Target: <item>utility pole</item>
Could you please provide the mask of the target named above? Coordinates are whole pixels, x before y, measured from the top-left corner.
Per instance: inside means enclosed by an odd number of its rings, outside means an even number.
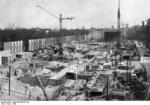
[[[110,99],[109,98],[108,93],[108,75],[107,78],[107,95],[106,100]]]
[[[129,68],[128,60],[127,61],[127,84],[129,84],[129,69],[128,66]]]
[[[61,38],[62,40],[61,36],[62,37],[61,33],[62,27],[62,23],[63,19],[62,18],[62,14],[60,14],[59,17],[59,35],[57,39],[57,41],[60,48],[61,46]],[[59,36],[60,36],[60,37],[59,38]]]
[[[9,64],[9,95],[11,95],[11,66]]]
[[[59,21],[59,31],[61,31],[62,27],[62,14],[60,14]]]

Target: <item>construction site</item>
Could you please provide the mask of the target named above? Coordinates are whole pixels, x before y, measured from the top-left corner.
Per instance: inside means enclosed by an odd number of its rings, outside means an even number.
[[[62,17],[62,13],[58,17],[52,14],[42,6],[36,5],[37,8],[41,9],[41,11],[58,19],[59,23],[59,31],[54,32],[49,29],[40,29],[38,28],[29,30],[25,29],[11,30],[12,29],[4,30],[0,30],[0,97],[0,101],[6,100],[17,101],[15,100],[40,101],[105,101],[109,100],[122,101],[150,100],[150,54],[150,50],[148,46],[148,40],[137,39],[133,37],[131,39],[132,32],[130,26],[128,29],[121,27],[120,0],[118,0],[117,27],[116,29],[112,28],[98,29],[95,28],[78,30],[72,30],[68,31],[63,29],[62,22],[64,20],[72,20],[76,18],[72,17]],[[146,36],[148,34],[145,32]]]

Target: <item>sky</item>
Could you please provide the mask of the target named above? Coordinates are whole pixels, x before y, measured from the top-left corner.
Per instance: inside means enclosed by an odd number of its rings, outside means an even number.
[[[71,21],[67,20],[63,20],[63,28],[81,28],[83,27],[88,28],[92,27],[99,28],[109,28],[113,26],[116,27],[117,25],[117,18],[118,0],[0,0],[0,28],[4,29],[5,28],[34,28],[32,27],[48,28],[57,29],[59,26],[59,20],[45,12],[39,8],[36,7],[36,5],[39,5],[43,7],[50,12],[57,16],[61,13],[63,17],[74,17],[75,19]],[[150,18],[150,12],[149,14],[150,6],[150,0],[121,0],[121,24],[122,22],[125,24],[129,24],[129,26],[140,24],[141,26],[142,20],[146,21],[146,19]]]

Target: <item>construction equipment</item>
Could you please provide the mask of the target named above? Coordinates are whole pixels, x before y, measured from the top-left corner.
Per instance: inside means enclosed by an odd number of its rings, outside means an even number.
[[[38,5],[36,6],[41,9],[50,15],[54,17],[59,20],[59,31],[63,30],[62,29],[62,24],[63,20],[73,20],[75,18],[73,17],[67,17],[63,18],[61,13],[59,16],[59,17],[50,12],[44,8]]]

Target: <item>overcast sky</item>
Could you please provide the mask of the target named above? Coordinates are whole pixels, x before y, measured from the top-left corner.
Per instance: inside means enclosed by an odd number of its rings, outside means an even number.
[[[34,27],[55,28],[58,28],[58,20],[46,13],[42,10],[41,9],[36,7],[37,4],[43,7],[54,14],[58,16],[60,12],[65,17],[74,17],[76,18],[72,21],[64,21],[63,23],[63,27],[68,28],[82,28],[83,26],[87,28],[91,27],[100,27],[98,28],[111,27],[113,24],[116,28],[117,14],[117,12],[118,0],[0,0],[0,28],[13,27],[23,27],[27,28]],[[142,20],[147,20],[150,16],[149,9],[150,11],[150,0],[121,0],[121,16],[122,20],[124,23],[128,23],[129,25],[140,24]]]

